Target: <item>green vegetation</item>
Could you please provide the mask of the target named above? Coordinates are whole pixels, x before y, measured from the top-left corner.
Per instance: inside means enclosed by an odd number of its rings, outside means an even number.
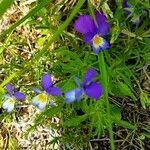
[[[127,16],[122,7],[122,1],[116,0],[116,2],[111,1],[77,0],[68,1],[62,0],[58,1],[54,0],[42,0],[22,2],[18,2],[7,0],[0,0],[0,15],[1,17],[0,34],[0,108],[0,143],[0,148],[12,150],[21,147],[18,140],[14,135],[12,128],[9,130],[10,126],[17,124],[26,115],[27,120],[31,119],[32,123],[21,135],[21,139],[28,139],[29,135],[35,131],[40,126],[57,131],[57,135],[46,144],[50,145],[54,148],[57,144],[59,149],[77,149],[75,150],[86,149],[96,150],[103,149],[146,149],[150,149],[150,108],[150,65],[150,21],[150,4],[148,0],[129,0],[128,2],[132,7],[127,9],[133,11]],[[110,48],[97,54],[93,53],[92,48],[83,41],[82,36],[74,30],[73,25],[78,16],[85,14],[90,15],[96,22],[95,15],[95,9],[103,12],[109,25],[109,33],[106,38],[110,43]],[[76,87],[73,78],[76,76],[82,79],[87,69],[92,67],[98,72],[94,79],[102,85],[103,93],[101,97],[97,100],[83,96],[81,101],[76,101],[70,104],[64,103],[64,93]],[[40,112],[32,106],[32,111],[27,109],[31,106],[32,99],[35,95],[31,89],[38,87],[40,90],[40,79],[44,72],[49,73],[53,78],[54,84],[61,89],[62,95],[58,97],[50,96],[51,99],[56,103],[55,107],[48,105],[44,110]],[[25,101],[16,103],[16,108],[9,114],[1,107],[4,100],[3,96],[6,92],[5,87],[6,83],[12,83],[15,89],[22,91],[26,96]],[[24,11],[26,13],[10,14],[14,8]],[[133,22],[140,15],[140,22],[138,25]],[[53,121],[56,117],[59,121]],[[16,15],[15,19],[12,17]]]

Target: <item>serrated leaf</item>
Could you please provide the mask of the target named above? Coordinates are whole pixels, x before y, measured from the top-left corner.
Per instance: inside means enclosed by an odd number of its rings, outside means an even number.
[[[111,118],[114,123],[124,128],[131,129],[131,130],[135,130],[137,127],[137,126],[130,123],[126,121],[118,119],[114,117]]]
[[[111,44],[115,42],[117,39],[120,33],[120,27],[118,26],[116,26],[112,28],[112,34],[110,42]]]
[[[150,106],[150,99],[146,93],[142,92],[141,91],[140,98],[141,104],[144,109],[146,109],[146,106]]]
[[[133,100],[137,100],[130,88],[129,89],[128,85],[122,82],[118,82],[117,84],[113,84],[111,90],[112,88],[112,91],[115,95],[116,96],[122,97],[127,96],[131,97]]]
[[[86,115],[79,116],[66,120],[63,124],[63,126],[70,127],[77,126],[87,119],[88,115],[84,114]]]

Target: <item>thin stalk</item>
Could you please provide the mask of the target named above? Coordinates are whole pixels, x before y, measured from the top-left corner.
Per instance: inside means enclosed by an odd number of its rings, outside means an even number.
[[[63,31],[70,23],[74,17],[81,7],[85,1],[86,0],[80,0],[73,9],[70,15],[64,22],[56,31],[47,43],[43,48],[40,52],[39,50],[39,54],[38,52],[34,57],[34,59],[38,59],[44,54],[49,51],[48,50],[48,49],[51,44],[58,38]]]
[[[2,38],[7,34],[8,34],[14,30],[15,28],[21,24],[30,17],[37,13],[37,12],[50,3],[52,0],[46,0],[40,3],[36,6],[29,12],[28,13],[28,14],[23,17],[19,20],[17,21],[6,30],[0,34],[0,38]]]
[[[8,45],[12,34],[12,31],[5,40],[4,43],[0,48],[0,56],[2,54],[5,49],[5,47],[6,49]]]
[[[103,52],[100,52],[98,56],[99,67],[101,74],[102,81],[100,82],[102,82],[103,90],[103,97],[106,103],[107,111],[108,127],[110,142],[111,150],[115,150],[114,138],[113,135],[112,122],[110,112],[110,106],[108,98],[108,85],[109,87],[108,81],[108,77],[105,63],[104,59]]]

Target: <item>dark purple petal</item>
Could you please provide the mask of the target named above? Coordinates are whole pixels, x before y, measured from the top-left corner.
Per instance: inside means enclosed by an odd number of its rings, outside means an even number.
[[[98,26],[97,31],[98,35],[99,33],[101,37],[102,35],[102,37],[108,34],[109,30],[109,26],[107,22],[106,23],[106,19],[105,16],[101,13],[97,11],[95,14],[96,19]]]
[[[123,10],[124,8],[124,12],[127,16],[128,15],[132,13],[126,8],[128,8],[132,7],[128,4],[127,0],[123,0],[122,5]]]
[[[93,82],[84,88],[85,94],[89,97],[96,99],[100,99],[99,98],[102,94],[102,87],[100,86],[101,85],[96,82]]]
[[[7,84],[5,85],[7,86],[5,86],[8,93],[11,95],[13,94],[13,89],[11,84],[9,83]]]
[[[75,21],[74,25],[73,25],[76,31],[83,34],[90,33],[92,33],[96,31],[96,27],[94,22],[92,18],[88,15],[81,15],[81,17],[80,15],[76,21]]]
[[[92,45],[92,38],[93,38],[95,34],[93,33],[89,33],[85,34],[83,38],[84,42],[90,45]]]
[[[24,100],[25,99],[25,95],[22,93],[18,91],[15,91],[13,95],[17,100]]]
[[[41,81],[41,85],[44,90],[45,90],[50,87],[52,86],[52,80],[50,75],[48,74],[44,74],[42,77]]]
[[[59,88],[53,87],[49,87],[51,88],[47,88],[46,91],[47,93],[53,96],[60,96],[61,94],[61,92]]]
[[[123,8],[126,8],[130,7],[127,1],[128,0],[123,0],[122,5]]]
[[[95,76],[96,74],[97,73],[95,69],[91,68],[87,70],[83,78],[82,86],[83,85],[84,86],[90,83]]]
[[[66,103],[71,103],[75,101],[79,101],[80,100],[83,93],[83,90],[81,88],[78,88],[71,90],[65,93],[65,100],[64,98],[65,102]]]

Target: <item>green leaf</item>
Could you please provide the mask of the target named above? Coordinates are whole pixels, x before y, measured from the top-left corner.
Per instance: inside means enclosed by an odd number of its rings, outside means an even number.
[[[150,134],[148,133],[143,133],[144,136],[150,139]]]
[[[117,106],[113,105],[111,105],[110,108],[110,113],[112,117],[113,115],[113,117],[121,120],[121,114],[120,110]]]
[[[120,27],[116,25],[116,27],[115,25],[112,29],[112,34],[110,42],[111,44],[115,42],[117,40],[120,33]]]
[[[71,127],[76,126],[77,126],[87,119],[88,115],[86,113],[85,115],[79,116],[66,120],[63,124],[63,126]]]
[[[42,123],[46,118],[50,118],[54,116],[59,113],[60,113],[61,110],[60,105],[59,107],[55,107],[46,109],[39,115],[36,117],[34,121],[36,125],[37,124]]]
[[[116,84],[112,84],[112,89],[111,87],[113,94],[114,92],[115,96],[124,97],[124,96],[128,96],[132,98],[133,100],[137,100],[137,99],[134,95],[130,88],[128,87],[129,86],[122,82],[117,82]]]
[[[137,127],[137,126],[130,123],[126,121],[118,119],[118,118],[113,117],[111,118],[114,123],[124,128],[131,129],[131,130],[135,130]]]
[[[71,79],[65,80],[63,81],[60,86],[61,86],[61,90],[64,92],[68,92],[66,91],[76,88],[75,84],[73,80],[73,78],[69,78]]]
[[[13,4],[14,0],[2,0],[0,4],[0,19],[2,16],[12,4]]]
[[[147,94],[142,91],[140,94],[140,98],[141,104],[144,109],[146,109],[146,105],[147,107],[150,106],[150,99]]]
[[[2,89],[4,85],[5,85],[11,81],[17,74],[17,72],[13,72],[13,73],[0,84],[0,91],[4,90]]]
[[[41,38],[37,39],[36,44],[37,47],[42,47],[47,39],[47,37],[39,37]]]
[[[68,18],[64,21],[62,25],[59,26],[59,27],[47,43],[43,48],[42,50],[37,52],[32,59],[32,60],[27,63],[26,61],[23,65],[22,63],[22,69],[21,69],[16,73],[15,72],[11,74],[17,74],[12,78],[11,79],[12,79],[17,76],[17,75],[21,74],[25,71],[26,71],[25,67],[26,68],[30,67],[29,68],[33,65],[33,61],[34,62],[40,58],[45,54],[49,52],[48,50],[50,45],[55,41],[56,41],[65,28],[68,26],[76,14],[84,3],[86,1],[82,0],[80,1],[78,1],[76,5],[73,9]],[[47,3],[45,2],[49,2],[50,4],[50,0],[46,0],[41,4],[40,4],[32,10],[24,17],[20,20],[19,20],[14,24],[7,30],[5,31],[1,34],[0,33],[0,38],[11,32],[13,30],[19,25],[39,10],[39,6],[41,8],[45,6]],[[0,86],[0,88],[6,84],[9,82],[2,82]],[[8,76],[9,80],[11,78],[9,76]]]

